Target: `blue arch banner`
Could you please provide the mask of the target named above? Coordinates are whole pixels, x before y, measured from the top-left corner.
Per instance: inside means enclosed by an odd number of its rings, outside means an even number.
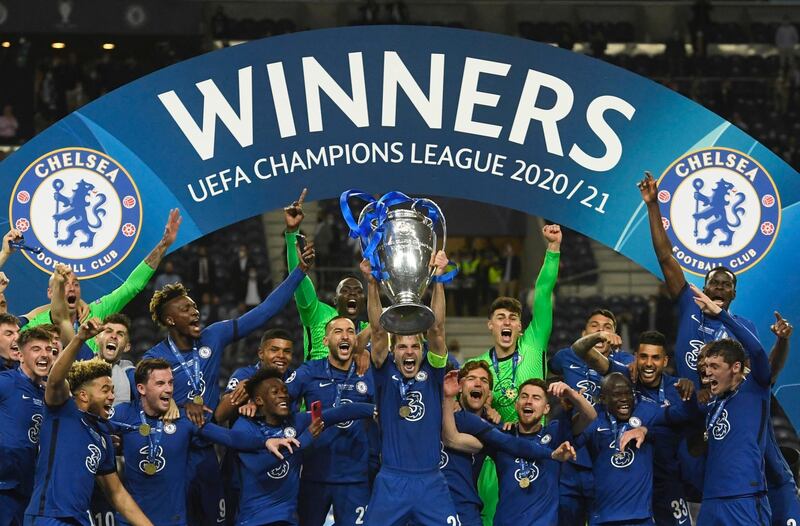
[[[649,235],[646,213],[636,183],[648,169],[661,179],[659,196],[665,227],[689,279],[697,284],[708,269],[722,263],[740,273],[734,311],[755,321],[767,349],[773,344],[769,326],[776,308],[792,321],[800,319],[800,284],[791,254],[798,241],[798,174],[771,151],[722,118],[658,84],[612,65],[539,43],[492,34],[440,28],[378,26],[322,30],[275,37],[210,53],[161,70],[108,94],[55,124],[0,164],[0,202],[8,203],[6,221],[25,232],[27,243],[43,247],[42,254],[13,257],[5,269],[14,280],[7,294],[16,313],[42,302],[48,272],[57,260],[70,264],[84,281],[83,296],[91,299],[116,286],[159,240],[170,207],[178,207],[185,219],[175,248],[231,223],[287,204],[308,186],[311,199],[334,197],[353,186],[376,194],[394,190],[425,196],[443,195],[480,201],[543,216],[586,234],[659,274]],[[790,359],[776,393],[800,423],[799,364]]]

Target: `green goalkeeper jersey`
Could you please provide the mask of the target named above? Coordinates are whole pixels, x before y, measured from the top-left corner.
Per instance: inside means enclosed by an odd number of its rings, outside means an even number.
[[[553,311],[552,296],[559,268],[560,253],[547,251],[535,285],[532,321],[517,341],[517,350],[511,356],[497,360],[496,368],[492,361],[493,348],[469,361],[483,360],[488,364],[493,376],[493,406],[500,414],[505,422],[517,422],[515,403],[520,384],[531,378],[544,379],[546,372],[546,353],[548,341],[552,330]]]
[[[143,261],[137,266],[120,286],[111,292],[88,304],[88,314],[80,322],[93,318],[103,320],[108,316],[120,312],[137,294],[143,290],[155,272],[152,268]],[[33,317],[21,330],[25,330],[43,324],[51,323],[50,310],[48,309]],[[93,338],[86,342],[93,352],[97,353],[97,344]]]

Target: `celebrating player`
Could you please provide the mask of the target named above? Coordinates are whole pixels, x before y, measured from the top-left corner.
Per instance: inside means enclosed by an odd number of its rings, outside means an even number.
[[[18,321],[16,317],[8,313],[0,314],[0,371],[18,368],[19,362],[19,347],[17,341],[19,334]]]

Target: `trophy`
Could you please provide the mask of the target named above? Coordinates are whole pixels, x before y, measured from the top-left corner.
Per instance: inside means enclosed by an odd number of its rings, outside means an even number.
[[[413,335],[426,331],[434,322],[435,317],[432,310],[421,302],[421,298],[433,277],[434,269],[430,267],[431,257],[439,250],[444,249],[446,242],[446,221],[438,205],[429,199],[409,197],[399,192],[391,192],[376,200],[364,192],[351,190],[343,193],[340,199],[343,215],[351,229],[351,236],[361,238],[363,256],[370,261],[373,274],[392,303],[380,317],[380,325],[391,333],[402,335]],[[348,203],[349,197],[357,197],[369,201],[361,213],[357,223],[353,222]],[[441,248],[437,248],[436,224],[441,224],[442,236]]]

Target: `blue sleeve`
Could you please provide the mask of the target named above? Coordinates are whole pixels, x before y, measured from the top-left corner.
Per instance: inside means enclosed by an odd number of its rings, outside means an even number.
[[[103,457],[101,463],[96,472],[97,475],[106,475],[117,472],[116,461],[114,445],[109,435],[103,435],[106,443],[106,453]]]
[[[483,444],[495,451],[502,451],[516,457],[538,460],[550,460],[552,451],[545,447],[534,441],[519,438],[503,432],[491,426],[487,426],[485,430],[475,435]]]
[[[550,361],[549,367],[551,372],[561,375],[563,374],[563,362],[562,364],[563,358],[562,351],[558,351],[553,357]]]
[[[750,366],[751,374],[756,382],[763,387],[769,387],[771,382],[771,375],[768,357],[766,352],[759,341],[754,334],[735,319],[726,311],[722,310],[718,316],[721,322],[734,333],[737,340],[741,342],[750,359]]]
[[[125,371],[127,377],[129,381],[130,389],[130,396],[131,394],[130,401],[139,400],[139,395],[138,391],[136,387],[135,376],[135,368],[131,367]]]
[[[684,424],[693,421],[699,421],[704,417],[698,405],[697,400],[694,394],[691,400],[678,404],[674,404],[663,408],[663,414],[658,417],[656,423],[663,423],[667,425],[675,425]]]
[[[231,430],[212,423],[207,423],[196,432],[199,436],[221,445],[241,451],[257,451],[265,447],[266,440],[261,436],[259,436],[249,430],[235,427]]]
[[[586,446],[588,450],[592,453],[593,437],[598,426],[597,419],[595,419],[584,431],[577,435],[574,435],[571,443],[576,450]]]
[[[304,394],[306,381],[309,375],[309,362],[304,362],[298,369],[294,371],[285,384],[287,388],[290,399],[296,401]]]
[[[694,301],[694,295],[692,292],[688,281],[686,281],[678,296],[677,301],[679,312],[679,316],[682,318],[688,314],[693,312],[700,313],[700,309]]]
[[[654,403],[645,401],[643,401],[636,404],[633,412],[633,416],[639,417],[642,423],[645,427],[653,425],[660,412],[660,407]]]
[[[293,296],[295,290],[305,276],[305,273],[298,267],[290,273],[288,277],[276,288],[272,292],[263,302],[237,319],[238,331],[238,338],[245,337],[263,325],[276,314],[282,310]]]
[[[312,443],[313,439],[308,429],[297,438],[301,446],[293,448],[293,453],[289,454],[287,450],[281,450],[285,460],[282,460],[266,450],[255,453],[247,453],[243,452],[239,454],[239,458],[245,468],[249,471],[258,475],[262,474],[273,469],[285,461],[290,457],[298,454]]]
[[[234,371],[229,380],[227,384],[223,394],[228,394],[235,390],[241,380],[240,376],[242,372],[242,367]]]
[[[616,360],[617,359],[610,359],[609,362],[609,368],[607,374],[610,374],[615,372],[623,374],[626,378],[631,379],[631,374],[628,365]]]
[[[327,425],[331,425],[352,420],[370,418],[374,415],[376,405],[367,403],[350,403],[343,404],[338,407],[323,410],[322,415],[323,422]]]

